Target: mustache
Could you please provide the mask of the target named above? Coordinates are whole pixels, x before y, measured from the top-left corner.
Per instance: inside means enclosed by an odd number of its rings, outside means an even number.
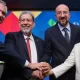
[[[60,17],[60,20],[67,19],[66,15],[65,17]]]
[[[28,24],[24,24],[21,26],[25,27],[26,26],[31,26]]]

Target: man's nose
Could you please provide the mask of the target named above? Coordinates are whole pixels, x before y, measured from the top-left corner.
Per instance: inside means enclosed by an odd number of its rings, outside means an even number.
[[[61,13],[61,17],[64,17],[65,16],[64,13]]]

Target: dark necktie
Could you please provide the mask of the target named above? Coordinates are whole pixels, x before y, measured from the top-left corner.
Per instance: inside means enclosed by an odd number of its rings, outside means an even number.
[[[65,34],[64,36],[66,40],[69,44],[70,39],[69,41],[69,35],[67,31],[69,29],[65,28],[62,30],[66,33]]]
[[[29,43],[30,38],[26,38],[27,42],[27,46],[29,58],[30,58],[30,63],[31,61],[31,52],[30,45],[30,41]]]

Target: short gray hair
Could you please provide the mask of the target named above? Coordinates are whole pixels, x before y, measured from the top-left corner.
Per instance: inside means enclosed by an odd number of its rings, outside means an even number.
[[[29,11],[22,11],[19,17],[19,21],[20,20],[22,15],[24,14],[28,14],[32,16],[32,18],[34,23],[34,15]]]
[[[5,2],[2,0],[0,0],[0,3],[4,5],[6,10],[6,15],[7,13],[7,9],[6,2]]]

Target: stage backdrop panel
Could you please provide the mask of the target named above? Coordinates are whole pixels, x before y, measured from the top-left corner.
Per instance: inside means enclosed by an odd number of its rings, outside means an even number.
[[[33,30],[33,34],[34,34],[39,37],[43,39],[44,39],[44,34],[46,29],[50,27],[51,27],[56,24],[56,20],[55,13],[54,11],[30,11],[34,14],[35,18],[35,26]],[[22,11],[8,11],[8,12],[4,21],[1,25],[0,23],[0,41],[4,43],[5,39],[5,35],[9,32],[15,32],[20,30],[19,26],[18,22],[19,24],[18,18],[21,12]],[[70,14],[71,14],[70,21],[72,23],[76,25],[80,25],[80,11],[71,11]],[[47,80],[48,80],[48,76],[47,78],[44,79]],[[1,63],[3,63],[2,60]]]

